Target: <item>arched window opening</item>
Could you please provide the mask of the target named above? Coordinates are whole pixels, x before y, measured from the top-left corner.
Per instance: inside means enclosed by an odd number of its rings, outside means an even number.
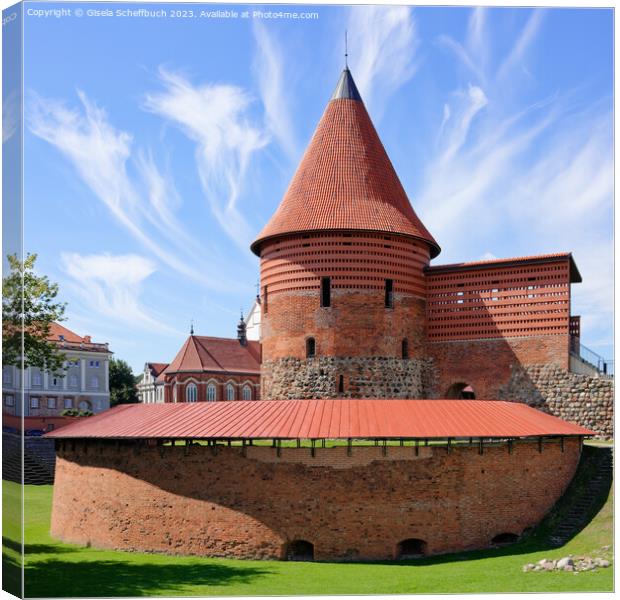
[[[250,386],[249,385],[245,385],[242,390],[242,396],[244,401],[252,400],[252,391]]]
[[[78,407],[81,410],[91,410],[91,405],[88,401],[84,400],[83,400],[79,402]]]
[[[232,401],[235,400],[235,392],[234,387],[232,383],[228,383],[226,387],[226,397],[228,401]]]
[[[408,359],[409,357],[409,348],[408,341],[407,339],[403,339],[401,343],[401,353],[402,359]]]
[[[424,556],[427,551],[427,543],[423,540],[415,538],[411,538],[403,540],[397,544],[396,555],[396,559],[405,559],[418,558]]]
[[[216,385],[214,383],[210,383],[207,387],[207,401],[216,401],[216,397],[217,391]]]
[[[338,382],[338,393],[342,394],[343,392],[344,394],[344,379],[343,375],[339,375]]]
[[[187,385],[186,390],[186,402],[192,402],[192,403],[197,401],[197,388],[196,384],[192,383],[191,383]]]
[[[306,341],[306,356],[307,358],[311,358],[315,357],[316,353],[316,345],[315,338],[311,337],[309,337]]]
[[[305,540],[293,540],[287,545],[285,556],[287,561],[310,561],[314,560],[314,548],[313,544]]]
[[[508,532],[504,532],[497,535],[491,540],[491,544],[497,546],[503,546],[513,544],[517,542],[520,537],[516,534]]]
[[[448,399],[476,399],[476,395],[472,386],[464,382],[458,382],[449,387],[446,393],[445,397]]]

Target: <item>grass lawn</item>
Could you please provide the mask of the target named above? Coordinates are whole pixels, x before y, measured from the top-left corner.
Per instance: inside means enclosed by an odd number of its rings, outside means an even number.
[[[399,563],[307,563],[229,560],[104,551],[59,543],[49,536],[52,486],[25,486],[26,597],[74,596],[157,596],[365,594],[478,592],[613,591],[613,568],[575,574],[567,572],[522,573],[521,566],[545,558],[559,558],[568,554],[597,556],[602,546],[612,544],[612,524],[613,510],[611,493],[591,523],[562,548],[553,550],[547,547],[542,536],[536,536],[504,549],[479,551]],[[15,579],[19,555],[19,529],[14,519],[20,515],[5,510],[3,514],[3,548],[9,568],[3,576]],[[3,496],[18,503],[20,493],[18,484],[3,481]]]

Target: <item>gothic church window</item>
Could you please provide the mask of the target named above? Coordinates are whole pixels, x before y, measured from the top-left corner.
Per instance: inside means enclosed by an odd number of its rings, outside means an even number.
[[[186,390],[186,401],[188,402],[192,402],[192,403],[197,401],[197,386],[193,383],[191,383],[187,385]]]

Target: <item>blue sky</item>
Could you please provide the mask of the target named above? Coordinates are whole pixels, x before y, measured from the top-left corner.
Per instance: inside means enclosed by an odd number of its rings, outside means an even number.
[[[88,8],[191,10],[245,10],[244,5],[25,3],[25,19],[25,248],[39,254],[38,268],[60,283],[63,298],[69,303],[67,327],[105,342],[138,372],[145,361],[171,361],[187,334],[192,317],[198,334],[234,337],[240,308],[247,311],[255,294],[259,260],[248,250],[251,241],[276,208],[330,96],[343,65],[343,31],[349,29],[350,67],[377,128],[416,211],[443,249],[433,264],[571,250],[585,281],[573,287],[573,314],[582,314],[582,342],[609,358],[612,352],[613,278],[612,10],[337,6],[295,6],[289,10],[316,12],[318,19],[212,18],[163,18],[87,16]],[[34,10],[59,8],[84,9],[82,17],[35,16]]]

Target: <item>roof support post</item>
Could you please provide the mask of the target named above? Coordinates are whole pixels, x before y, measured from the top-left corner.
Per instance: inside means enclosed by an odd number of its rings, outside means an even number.
[[[165,453],[165,449],[164,442],[162,439],[158,439],[157,442],[160,458],[163,458]]]
[[[301,441],[302,440],[298,439],[296,440],[297,444],[296,444],[298,449],[301,448]]]
[[[479,439],[479,447],[478,451],[479,455],[482,455],[484,451],[483,443],[483,439],[481,436]]]
[[[429,441],[427,437],[425,440],[425,441],[424,445],[427,446],[429,445]]]
[[[415,456],[419,456],[419,439],[415,439]]]
[[[473,443],[473,437],[470,437],[469,440],[469,445],[471,446]]]
[[[244,438],[242,441],[241,453],[243,457],[246,457],[247,455],[246,441]]]
[[[227,441],[227,445],[230,447],[232,444],[232,440],[229,438]]]
[[[387,455],[387,439],[384,439],[383,442],[382,451],[382,455],[385,456]]]
[[[564,440],[564,436],[560,436],[560,441],[561,451],[563,454],[565,447]]]
[[[540,436],[538,438],[538,452],[541,453],[542,453],[543,447],[543,438],[544,437]]]
[[[400,445],[401,447],[404,446],[404,439],[402,438],[400,438]]]
[[[452,449],[451,442],[451,438],[448,438],[447,441],[447,447],[446,445],[447,454],[450,454]]]
[[[326,447],[326,440],[324,437],[321,441],[321,447],[324,448]]]
[[[347,443],[347,456],[352,456],[352,439],[350,438],[348,438]]]
[[[278,440],[277,442],[276,449],[276,453],[277,457],[281,457],[281,440]],[[275,443],[275,440],[274,441]]]
[[[218,448],[216,440],[213,440],[213,443],[211,447],[212,453],[213,456],[217,456],[218,452]]]
[[[272,443],[272,447],[275,448],[277,447],[276,439],[274,438],[273,437]]]
[[[513,450],[513,439],[509,437],[507,445],[508,447],[508,453],[511,454],[512,454]]]
[[[311,456],[314,457],[315,457],[315,449],[316,439],[311,439]]]

